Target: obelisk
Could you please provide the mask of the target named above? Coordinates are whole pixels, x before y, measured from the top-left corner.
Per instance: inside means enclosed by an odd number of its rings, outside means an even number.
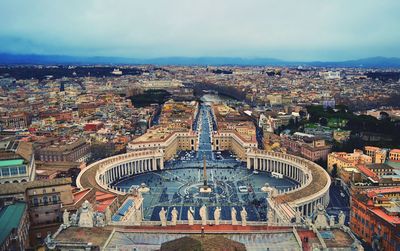
[[[205,187],[209,186],[207,184],[207,179],[206,164],[206,157],[204,153],[203,155],[203,177],[204,185]]]
[[[210,193],[212,190],[210,186],[208,185],[207,181],[206,164],[206,157],[204,153],[203,158],[203,186],[200,187],[200,193]]]

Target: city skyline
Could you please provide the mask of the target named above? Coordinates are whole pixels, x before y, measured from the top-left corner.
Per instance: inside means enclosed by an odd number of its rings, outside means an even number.
[[[377,2],[373,1],[336,1],[332,2],[310,1],[299,3],[288,0],[283,2],[269,1],[234,2],[228,1],[192,3],[176,0],[167,2],[155,1],[150,3],[121,1],[116,4],[104,1],[62,2],[37,1],[33,4],[27,1],[9,2],[0,2],[0,20],[3,24],[0,34],[1,53],[57,55],[65,55],[89,57],[95,56],[139,58],[180,57],[231,57],[254,58],[276,58],[289,61],[340,61],[378,56],[391,57],[400,57],[400,49],[398,45],[400,38],[396,25],[400,21],[400,17],[396,12],[400,4],[396,1]]]
[[[400,240],[400,63],[399,0],[310,0],[304,1],[240,0],[167,1],[109,0],[61,1],[39,0],[0,1],[0,172],[0,250],[150,250],[171,251],[204,250],[287,250],[398,251]]]

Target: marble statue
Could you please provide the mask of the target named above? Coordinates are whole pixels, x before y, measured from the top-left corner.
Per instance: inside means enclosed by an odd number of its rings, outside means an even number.
[[[188,210],[188,224],[190,225],[194,225],[194,211],[192,207],[191,206]]]
[[[324,205],[319,204],[318,203],[316,212],[316,216],[314,219],[314,223],[315,227],[320,229],[322,228],[326,228],[329,226],[328,221],[328,217],[326,216],[326,212],[323,206]]]
[[[232,225],[238,225],[237,218],[236,219],[237,212],[235,208],[233,206],[231,209],[231,213]]]
[[[86,200],[82,205],[80,211],[79,221],[78,224],[79,227],[87,227],[91,228],[94,226],[93,217],[93,213],[92,208],[89,202]]]
[[[216,207],[214,213],[214,215],[215,225],[219,225],[220,223],[221,208],[220,207]]]
[[[52,237],[51,238],[51,234],[48,234],[44,240],[44,243],[45,241],[47,247],[49,248],[47,249],[54,250],[55,250],[56,246],[56,244]]]
[[[332,214],[329,218],[329,225],[330,227],[334,227],[335,223],[335,218]]]
[[[274,222],[274,213],[272,209],[268,209],[267,213],[267,217],[268,225],[272,225]]]
[[[345,225],[345,215],[342,210],[341,212],[340,210],[338,217],[338,222],[339,226],[341,226]]]
[[[71,216],[70,223],[71,225],[76,226],[78,223],[78,215],[75,213],[74,212]]]
[[[164,208],[163,206],[159,213],[160,220],[161,222],[161,226],[167,226],[166,216],[166,212]]]
[[[242,226],[246,226],[247,224],[247,212],[243,206],[240,215],[241,213],[241,224]]]
[[[172,211],[171,212],[171,217],[172,215],[171,220],[171,224],[175,226],[177,224],[178,212],[176,208],[174,207]]]
[[[141,225],[142,219],[142,212],[140,208],[136,209],[134,209],[134,217],[135,225]]]
[[[305,224],[306,222],[306,224],[309,228],[310,230],[311,228],[313,224],[312,225],[312,221],[311,217],[306,217]]]
[[[63,223],[64,227],[68,227],[70,226],[69,213],[66,209],[65,209],[63,213]]]
[[[131,215],[128,216],[127,221],[133,225],[137,225],[136,222],[136,218],[137,218],[136,214],[136,210],[132,209],[130,210],[133,210]]]
[[[295,222],[296,224],[300,224],[301,222],[301,212],[298,210],[296,210],[295,217]]]
[[[110,223],[112,219],[112,215],[111,210],[108,206],[105,211],[105,223],[108,224]]]
[[[104,215],[101,213],[96,213],[95,220],[95,226],[99,227],[103,227],[105,226],[105,222]]]
[[[200,209],[199,213],[201,218],[202,224],[203,225],[207,225],[207,209],[205,205],[203,205]]]

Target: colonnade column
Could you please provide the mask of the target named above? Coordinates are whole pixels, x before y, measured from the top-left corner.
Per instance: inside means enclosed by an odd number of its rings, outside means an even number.
[[[138,173],[137,166],[137,161],[136,160],[133,162],[134,174],[137,174]]]
[[[160,157],[160,168],[161,170],[164,169],[164,161],[163,157]]]

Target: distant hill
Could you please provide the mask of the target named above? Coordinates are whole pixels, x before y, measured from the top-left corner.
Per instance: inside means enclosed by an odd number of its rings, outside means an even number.
[[[52,64],[71,65],[83,65],[106,64],[112,65],[123,64],[141,65],[142,64],[169,65],[230,65],[253,66],[297,66],[301,65],[305,66],[326,67],[350,67],[373,68],[387,68],[391,67],[396,68],[400,68],[400,58],[374,57],[354,60],[342,61],[314,61],[310,62],[294,61],[287,61],[271,58],[251,58],[229,57],[167,57],[146,59],[117,57],[83,57],[52,55],[38,55],[34,54],[30,55],[20,55],[16,54],[0,53],[0,65],[26,65],[41,64],[48,65]]]
[[[306,64],[315,66],[328,67],[350,67],[371,68],[375,68],[373,67],[382,68],[391,68],[389,67],[399,68],[400,66],[400,58],[390,57],[391,58],[385,57],[370,57],[372,58],[368,58],[353,60],[334,62],[317,62],[319,61],[307,63]]]

